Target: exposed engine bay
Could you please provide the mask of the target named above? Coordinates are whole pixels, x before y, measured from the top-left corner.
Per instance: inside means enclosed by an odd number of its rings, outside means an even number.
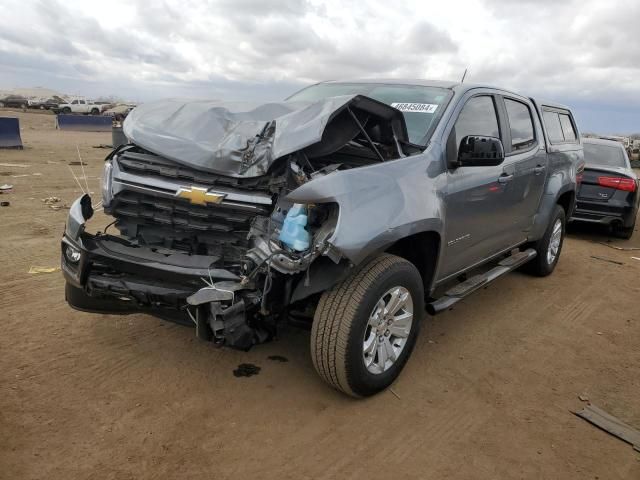
[[[208,149],[209,160],[202,156],[202,141],[193,150],[176,148],[178,131],[187,132],[191,123],[178,122],[175,116],[184,114],[178,108],[170,119],[164,118],[165,125],[183,125],[172,130],[173,140],[168,155],[160,151],[158,128],[144,110],[128,117],[125,131],[132,142],[113,151],[106,159],[103,189],[104,212],[114,217],[114,227],[121,233],[117,236],[104,233],[94,236],[67,227],[65,238],[69,249],[95,245],[96,251],[108,251],[113,258],[107,261],[102,253],[90,261],[80,261],[81,269],[63,265],[63,270],[88,297],[126,302],[132,309],[171,310],[187,316],[196,324],[198,337],[243,350],[274,337],[278,322],[296,314],[304,317],[313,307],[314,295],[336,283],[349,269],[350,263],[331,242],[339,221],[340,207],[336,202],[294,203],[287,196],[302,185],[337,172],[408,156],[421,150],[408,142],[401,112],[364,96],[337,97],[297,108],[285,104],[284,116],[264,122],[262,110],[258,119],[232,119],[228,110],[207,110],[210,128],[212,118],[224,126],[216,149]],[[288,137],[282,127],[293,119],[302,122],[306,116],[306,129],[316,133]],[[163,273],[147,279],[149,264],[162,265]],[[76,209],[86,221],[91,216],[86,201]],[[324,116],[309,117],[309,112],[320,109]],[[130,264],[144,264],[139,270]]]

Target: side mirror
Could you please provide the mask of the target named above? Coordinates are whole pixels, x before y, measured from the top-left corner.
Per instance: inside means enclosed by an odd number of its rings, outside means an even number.
[[[470,135],[472,136],[465,136],[461,141],[458,149],[457,166],[496,166],[501,164],[504,160],[505,156],[503,144],[499,138],[494,137]]]

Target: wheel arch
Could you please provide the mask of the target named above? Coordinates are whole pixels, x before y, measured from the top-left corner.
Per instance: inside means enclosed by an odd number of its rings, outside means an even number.
[[[557,198],[556,204],[559,204],[564,209],[567,220],[571,216],[574,210],[576,198],[575,191],[573,190],[567,190],[559,195],[558,200]]]
[[[390,253],[405,259],[414,265],[420,273],[422,279],[425,292],[430,292],[434,282],[438,259],[440,254],[441,240],[440,234],[434,231],[422,231],[400,239],[395,242],[383,251],[386,253]]]

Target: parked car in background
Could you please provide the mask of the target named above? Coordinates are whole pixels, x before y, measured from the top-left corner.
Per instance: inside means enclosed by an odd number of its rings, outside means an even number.
[[[29,108],[45,110],[54,110],[59,107],[60,103],[64,103],[64,99],[57,97],[52,97],[54,98],[31,100],[29,103]]]
[[[583,138],[585,162],[585,168],[582,181],[577,197],[577,208],[571,220],[601,224],[610,226],[614,234],[620,238],[629,239],[633,235],[640,198],[638,191],[638,179],[630,164],[625,148],[620,142],[594,138]]]
[[[94,103],[83,97],[78,97],[67,103],[63,103],[57,106],[59,107],[52,109],[57,113],[65,113],[63,114],[76,113],[98,115],[103,111],[105,105]]]
[[[19,95],[10,95],[0,100],[0,108],[4,107],[13,108],[19,108],[26,109],[29,105],[29,101],[26,97]]]
[[[120,104],[108,109],[103,112],[103,115],[108,116],[113,116],[114,121],[121,122],[123,121],[135,106],[136,105]]]

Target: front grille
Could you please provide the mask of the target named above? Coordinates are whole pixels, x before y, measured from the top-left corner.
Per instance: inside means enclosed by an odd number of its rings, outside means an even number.
[[[116,172],[113,177],[119,188],[106,212],[116,217],[116,226],[125,237],[137,240],[141,245],[156,246],[199,254],[220,256],[224,264],[238,265],[248,248],[247,236],[253,220],[256,216],[270,216],[272,198],[265,186],[266,179],[253,179],[252,182],[261,182],[260,188],[240,184],[243,179],[216,176],[182,166],[148,153],[126,151],[118,155]],[[220,204],[193,205],[188,199],[178,198],[174,196],[179,189],[193,184],[201,188],[209,188],[227,195]]]
[[[254,191],[256,187],[266,190],[271,186],[285,180],[277,177],[273,179],[268,177],[246,178],[237,178],[218,175],[189,167],[147,152],[133,151],[125,151],[118,155],[118,162],[121,169],[126,172],[139,175],[150,175],[181,182],[203,184],[214,186],[226,186],[246,192]]]
[[[144,238],[157,237],[162,239],[165,246],[181,248],[176,243],[191,244],[197,243],[213,246],[213,251],[206,252],[218,254],[225,253],[229,256],[236,257],[236,250],[247,251],[247,236],[251,222],[257,214],[269,214],[268,208],[256,206],[250,211],[222,204],[205,206],[193,205],[186,200],[178,199],[169,199],[129,191],[125,191],[116,196],[111,207],[112,214],[118,221],[118,226],[126,236]]]

